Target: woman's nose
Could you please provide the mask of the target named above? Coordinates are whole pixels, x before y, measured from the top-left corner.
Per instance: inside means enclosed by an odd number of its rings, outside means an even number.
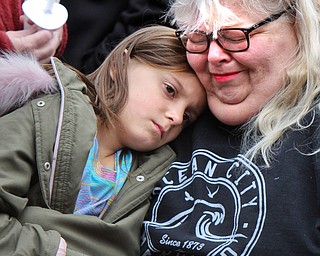
[[[226,61],[226,62],[230,60],[231,58],[231,57],[230,53],[226,51],[218,44],[216,40],[212,40],[210,43],[208,51],[208,62],[213,63],[220,63]]]

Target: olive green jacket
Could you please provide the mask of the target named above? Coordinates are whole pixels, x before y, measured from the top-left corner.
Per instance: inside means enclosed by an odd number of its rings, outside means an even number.
[[[78,215],[72,215],[80,186],[82,174],[96,130],[96,117],[85,93],[86,89],[85,84],[79,80],[74,72],[68,69],[59,61],[55,60],[58,76],[63,86],[64,100],[59,92],[52,94],[39,96],[21,107],[0,118],[0,255],[56,255],[61,236],[67,241],[67,255],[117,256],[128,255],[139,255],[141,225],[149,205],[149,197],[155,184],[164,174],[175,156],[172,150],[167,145],[148,154],[140,155],[135,162],[124,186],[104,217],[100,219],[94,216]],[[54,152],[57,152],[57,158],[53,159]],[[60,128],[59,121],[59,115],[62,122]]]

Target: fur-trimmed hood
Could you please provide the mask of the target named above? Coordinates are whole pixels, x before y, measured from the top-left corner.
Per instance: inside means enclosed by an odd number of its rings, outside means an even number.
[[[45,71],[35,57],[30,54],[24,54],[13,52],[5,52],[0,54],[0,116],[1,116],[10,111],[23,105],[37,95],[41,93],[47,94],[57,92],[56,80]]]

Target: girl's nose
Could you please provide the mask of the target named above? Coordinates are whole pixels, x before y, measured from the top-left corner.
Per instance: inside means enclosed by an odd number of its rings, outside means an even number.
[[[171,122],[171,125],[179,125],[183,124],[184,118],[184,116],[185,110],[179,109],[175,108],[177,109],[171,109],[167,114],[167,118],[169,118]]]

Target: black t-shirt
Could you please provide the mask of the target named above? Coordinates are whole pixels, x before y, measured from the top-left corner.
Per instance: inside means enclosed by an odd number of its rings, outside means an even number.
[[[270,168],[259,167],[240,154],[241,130],[237,127],[229,127],[221,124],[214,118],[210,112],[205,112],[194,125],[184,131],[172,145],[177,154],[177,158],[154,191],[151,207],[144,223],[143,230],[141,255],[260,255],[295,255],[299,256],[314,255],[320,255],[319,166],[319,154],[314,151],[320,148],[319,131],[319,115],[315,116],[314,122],[307,128],[301,131],[294,129],[287,132],[283,137],[282,142],[276,150],[276,154]],[[304,125],[310,123],[314,116],[314,111],[306,117]]]

